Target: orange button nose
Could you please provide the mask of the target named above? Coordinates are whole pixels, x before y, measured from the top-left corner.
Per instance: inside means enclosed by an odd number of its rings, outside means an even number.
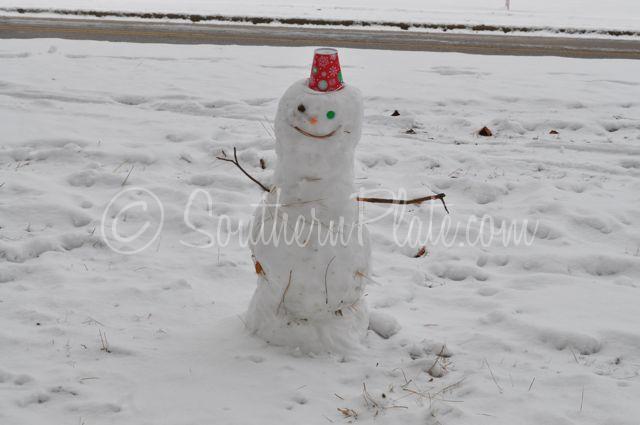
[[[318,120],[319,119],[315,116],[314,116],[309,119],[310,124],[314,125],[317,124]]]

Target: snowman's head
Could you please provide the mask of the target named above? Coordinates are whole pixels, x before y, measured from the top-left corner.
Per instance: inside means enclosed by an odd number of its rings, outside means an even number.
[[[275,130],[279,152],[284,150],[302,153],[326,153],[329,157],[332,152],[352,153],[360,138],[363,115],[363,105],[360,90],[350,85],[346,85],[337,91],[325,92],[316,91],[309,88],[307,79],[303,79],[290,86],[280,100],[275,121]]]

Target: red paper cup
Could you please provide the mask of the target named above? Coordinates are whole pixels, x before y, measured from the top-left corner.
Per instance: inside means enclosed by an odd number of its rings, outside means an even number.
[[[320,92],[330,92],[342,89],[344,86],[337,50],[333,48],[319,48],[314,51],[314,55],[312,67],[308,85],[312,90]]]

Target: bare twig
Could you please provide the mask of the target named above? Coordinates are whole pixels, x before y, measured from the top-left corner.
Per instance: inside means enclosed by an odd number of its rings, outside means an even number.
[[[581,396],[581,400],[579,412],[581,413],[583,408],[584,394],[584,387],[583,385]]]
[[[215,157],[219,160],[230,162],[237,166],[245,175],[255,183],[261,187],[264,191],[269,192],[271,191],[263,184],[255,178],[248,173],[239,163],[237,156],[237,150],[234,146],[233,152],[234,150],[234,159],[231,159],[223,157]],[[224,150],[223,153],[224,155]]]
[[[380,198],[375,198],[357,197],[357,201],[362,202],[390,204],[408,205],[415,204],[420,204],[427,201],[434,200],[440,200],[444,207],[446,212],[449,213],[449,211],[444,200],[445,193],[439,193],[441,194],[432,195],[424,197],[407,200],[394,199]]]

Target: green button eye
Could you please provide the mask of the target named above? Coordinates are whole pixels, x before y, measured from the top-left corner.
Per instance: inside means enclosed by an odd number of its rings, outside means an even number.
[[[335,112],[333,111],[328,111],[326,115],[327,118],[329,119],[333,119],[335,116]]]

